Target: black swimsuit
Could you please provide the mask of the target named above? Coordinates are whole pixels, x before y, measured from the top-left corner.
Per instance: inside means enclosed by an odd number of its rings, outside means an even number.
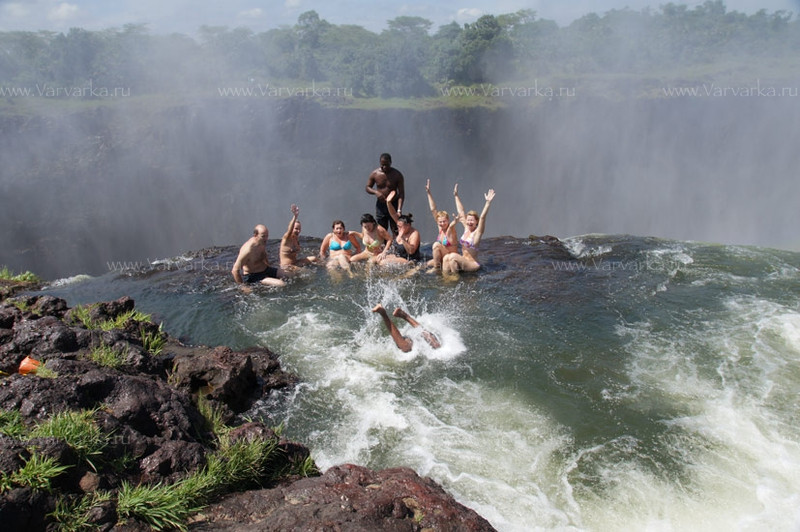
[[[407,260],[417,261],[421,260],[421,255],[418,247],[414,254],[409,255],[404,246],[400,244],[395,240],[393,243],[392,251],[394,255],[403,258]]]
[[[243,282],[248,284],[253,283],[259,282],[265,278],[269,277],[274,278],[278,278],[278,270],[274,267],[266,267],[268,268],[261,272],[249,273],[243,275]]]

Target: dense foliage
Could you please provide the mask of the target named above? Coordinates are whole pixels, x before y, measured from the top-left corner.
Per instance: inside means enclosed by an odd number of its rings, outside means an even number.
[[[460,26],[454,22],[432,31],[432,22],[420,17],[404,16],[389,20],[380,35],[355,25],[332,25],[311,10],[300,15],[295,25],[255,34],[251,29],[202,26],[196,38],[180,34],[152,35],[143,24],[96,32],[75,28],[66,33],[40,32],[0,32],[0,88],[35,87],[39,95],[60,96],[58,88],[93,86],[93,90],[82,96],[97,96],[96,87],[121,89],[140,94],[213,87],[222,84],[261,84],[300,80],[322,86],[347,88],[348,94],[357,97],[413,97],[433,94],[435,86],[506,82],[553,74],[582,75],[600,72],[645,73],[703,64],[731,58],[788,57],[800,50],[800,23],[791,13],[762,11],[749,15],[727,10],[722,0],[709,1],[691,8],[670,3],[655,10],[612,10],[601,15],[590,13],[563,27],[528,10],[507,14],[481,16],[476,22]]]

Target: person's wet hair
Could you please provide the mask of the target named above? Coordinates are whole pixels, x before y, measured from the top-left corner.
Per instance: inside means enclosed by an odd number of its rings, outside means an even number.
[[[360,223],[362,225],[366,223],[370,223],[378,225],[373,215],[368,213],[366,213],[361,216]]]

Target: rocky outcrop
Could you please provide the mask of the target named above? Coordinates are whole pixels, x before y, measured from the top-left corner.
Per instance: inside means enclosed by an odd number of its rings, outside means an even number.
[[[286,474],[255,479],[263,489],[229,494],[194,517],[191,527],[201,530],[340,530],[491,530],[491,526],[473,511],[459,504],[434,482],[404,468],[377,472],[353,465],[333,467],[320,477],[305,445],[284,439],[262,423],[240,418],[260,397],[295,384],[298,377],[282,370],[276,355],[264,347],[236,351],[226,347],[191,346],[165,336],[153,322],[130,316],[135,306],[130,297],[71,310],[63,300],[50,296],[23,296],[0,302],[0,411],[18,414],[23,427],[30,429],[62,411],[89,411],[92,423],[105,438],[101,455],[86,457],[86,450],[66,443],[65,439],[3,428],[0,437],[0,519],[5,530],[44,530],[55,525],[52,513],[60,500],[74,502],[89,493],[115,493],[125,484],[172,484],[204,468],[215,449],[215,437],[198,404],[219,414],[220,420],[232,428],[226,435],[230,442],[274,441],[277,451],[266,469]],[[134,519],[121,520],[113,497],[98,500],[86,514],[86,525],[105,530],[145,530],[149,526]],[[33,487],[15,479],[34,455],[68,467],[45,484]],[[17,371],[26,356],[42,362],[35,373],[23,375]],[[116,353],[120,358],[109,366],[94,356],[98,349]],[[162,334],[163,345],[154,354],[146,338]],[[111,323],[115,326],[95,327],[91,324]],[[250,489],[252,485],[244,484],[237,489]]]
[[[407,468],[394,468],[376,472],[357,465],[347,464],[330,468],[320,477],[305,478],[274,489],[251,491],[229,495],[224,500],[205,509],[192,528],[198,530],[262,531],[267,530],[311,530],[415,531],[428,530],[462,532],[493,531],[492,526],[475,512],[459,504],[437,484]]]

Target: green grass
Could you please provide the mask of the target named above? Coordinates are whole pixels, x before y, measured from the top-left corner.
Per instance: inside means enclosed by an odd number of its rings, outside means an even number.
[[[30,271],[18,274],[13,273],[12,271],[5,266],[0,269],[0,279],[18,282],[30,282],[37,283],[41,282],[41,279]]]
[[[96,328],[94,322],[91,317],[90,312],[92,305],[77,305],[70,310],[71,322],[74,324],[82,324],[88,329]]]
[[[231,430],[217,419],[210,422],[217,430],[217,449],[207,456],[206,466],[174,484],[134,485],[125,484],[118,494],[118,514],[120,519],[135,518],[158,530],[173,528],[184,530],[189,516],[199,511],[216,496],[235,491],[259,487],[264,483],[269,483],[288,475],[296,474],[307,476],[320,474],[310,456],[301,463],[287,468],[278,448],[280,428],[274,429],[276,437],[271,439],[257,439],[232,442],[228,435]],[[213,408],[207,407],[205,416],[217,417]]]
[[[4,472],[0,473],[0,492],[4,492],[7,490],[17,486],[22,487],[28,487],[35,490],[51,491],[51,481],[62,473],[71,466],[59,464],[53,457],[43,458],[38,454],[34,452],[25,462],[24,466],[10,474]]]
[[[117,368],[121,366],[125,363],[126,358],[125,354],[107,345],[103,345],[99,346],[93,347],[89,354],[90,359],[98,365],[111,368]]]
[[[198,410],[205,420],[205,425],[204,429],[211,432],[219,437],[225,434],[230,430],[223,421],[223,412],[222,408],[207,400],[200,392],[197,397],[197,406]]]
[[[22,312],[27,312],[31,311],[31,306],[26,301],[18,299],[13,298],[5,300],[6,303],[10,303]]]
[[[57,523],[56,530],[63,532],[79,532],[96,528],[91,525],[90,520],[89,513],[91,509],[112,499],[110,492],[101,491],[97,491],[80,497],[62,497],[57,500],[56,505],[56,509],[48,515]]]
[[[125,482],[117,492],[97,492],[79,497],[67,494],[60,496],[56,509],[49,515],[57,530],[76,531],[91,528],[89,513],[93,507],[108,501],[115,501],[119,523],[134,518],[147,524],[155,530],[173,529],[186,530],[188,518],[219,495],[269,484],[288,475],[316,476],[319,472],[310,456],[300,463],[288,464],[279,445],[281,427],[274,428],[275,438],[232,441],[229,436],[231,429],[222,422],[220,410],[201,400],[199,407],[216,437],[216,449],[207,455],[206,466],[171,484],[134,485]],[[100,457],[109,440],[94,422],[96,409],[58,413],[39,423],[30,430],[26,429],[19,411],[0,412],[0,432],[18,439],[41,437],[54,437],[63,440],[75,451],[79,458],[96,471]],[[19,486],[28,486],[34,489],[51,491],[51,481],[71,466],[59,464],[52,459],[43,459],[34,452],[22,468],[10,474],[0,473],[0,492]],[[104,462],[104,465],[126,470],[136,462],[126,455],[123,465]]]
[[[163,484],[134,486],[124,482],[117,495],[117,513],[120,520],[134,517],[146,523],[156,530],[172,529],[187,530],[186,521],[191,514],[197,511],[202,507],[194,503],[173,486]]]
[[[151,320],[151,316],[134,309],[119,315],[114,319],[103,321],[99,323],[99,328],[106,331],[124,328],[126,323],[130,320],[137,322],[148,322]]]
[[[78,323],[91,330],[97,329],[106,331],[124,328],[129,319],[138,322],[147,322],[151,321],[151,316],[134,309],[118,315],[116,318],[107,320],[94,320],[91,316],[91,310],[96,305],[77,305],[71,309],[71,318],[73,323]]]
[[[22,420],[22,416],[19,410],[2,410],[0,413],[0,433],[1,433],[13,438],[20,439],[27,433],[27,429]]]
[[[30,433],[30,437],[53,437],[64,440],[76,453],[80,459],[86,462],[93,470],[98,471],[95,462],[102,455],[103,449],[107,446],[108,442],[107,436],[103,433],[93,420],[96,409],[79,411],[65,411],[54,415],[45,421],[37,425]]]
[[[291,473],[304,477],[316,476],[321,473],[319,469],[310,454],[303,462],[297,465],[295,470]]]
[[[205,504],[217,495],[252,486],[258,486],[261,479],[269,474],[269,464],[274,458],[277,451],[277,440],[266,440],[240,441],[232,444],[223,438],[217,451],[208,456],[206,467],[173,484],[137,485],[124,484],[118,493],[117,508],[119,519],[135,518],[146,523],[156,530],[175,528],[186,530],[186,523],[189,516],[201,510]]]
[[[140,329],[140,335],[143,348],[154,356],[158,356],[166,343],[167,338],[162,329],[163,324],[159,324],[158,332],[148,333],[143,326]]]
[[[47,367],[46,362],[38,367],[35,373],[36,376],[42,378],[57,378],[58,376],[57,372]]]

